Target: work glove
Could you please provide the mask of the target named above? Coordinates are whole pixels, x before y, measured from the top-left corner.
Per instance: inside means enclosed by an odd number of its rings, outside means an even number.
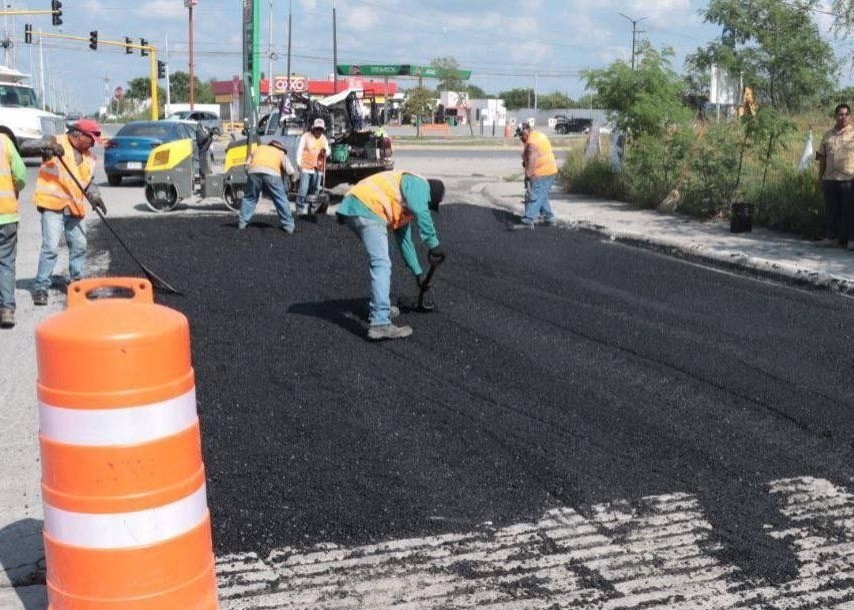
[[[103,215],[107,215],[107,209],[105,204],[102,198],[95,196],[90,195],[89,200],[93,208],[100,212]]]
[[[53,143],[47,145],[42,149],[41,154],[43,161],[47,161],[51,160],[55,156],[63,157],[64,153],[64,149],[61,144],[57,143]]]
[[[431,264],[435,263],[437,264],[445,261],[446,255],[443,250],[441,250],[439,246],[437,246],[428,250],[428,260]]]

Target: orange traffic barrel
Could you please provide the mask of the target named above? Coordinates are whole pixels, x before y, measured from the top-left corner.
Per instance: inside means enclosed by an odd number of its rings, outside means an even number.
[[[154,304],[150,281],[136,278],[100,278],[75,282],[68,287],[68,309],[42,322],[36,332],[45,545],[49,610],[216,610],[218,606],[210,517],[208,510],[187,318],[175,310]]]

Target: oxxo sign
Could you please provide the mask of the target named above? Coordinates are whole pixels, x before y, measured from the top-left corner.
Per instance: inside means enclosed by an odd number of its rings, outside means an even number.
[[[278,76],[273,79],[273,93],[284,93],[289,91],[294,92],[303,92],[307,91],[307,78],[299,76],[291,77],[290,80],[285,76]]]

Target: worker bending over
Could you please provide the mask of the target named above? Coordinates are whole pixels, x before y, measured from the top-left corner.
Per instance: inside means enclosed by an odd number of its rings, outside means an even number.
[[[346,194],[337,211],[339,221],[347,225],[360,239],[369,257],[371,288],[368,337],[373,340],[405,338],[413,333],[411,326],[395,326],[391,321],[392,309],[390,300],[391,278],[391,263],[388,234],[391,229],[406,265],[415,277],[419,287],[424,278],[411,233],[411,224],[414,219],[422,240],[429,249],[428,258],[432,261],[444,258],[430,212],[437,211],[445,191],[443,182],[405,172],[385,171],[373,175],[359,182]]]
[[[266,192],[274,204],[282,230],[287,234],[293,234],[295,227],[290,207],[284,175],[290,176],[290,180],[296,180],[296,172],[287,156],[284,143],[274,138],[267,144],[259,144],[253,147],[247,166],[247,184],[241,204],[238,220],[238,229],[245,229],[252,217],[262,192]]]

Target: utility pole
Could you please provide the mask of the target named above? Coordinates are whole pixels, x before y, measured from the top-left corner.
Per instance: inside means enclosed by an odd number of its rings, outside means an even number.
[[[274,58],[277,58],[274,52],[274,47],[273,30],[274,26],[273,17],[273,0],[269,0],[269,33],[268,56],[268,71],[267,75],[268,81],[268,98],[272,99],[273,91],[273,66]]]
[[[165,108],[171,107],[171,92],[170,77],[169,60],[168,39],[168,35],[165,35],[164,44],[164,52],[166,63],[166,74],[165,72],[166,80],[166,97]],[[165,114],[169,114],[166,111]]]
[[[193,35],[194,31],[193,22],[193,6],[197,4],[197,0],[185,0],[184,3],[189,11],[189,81],[189,96],[190,110],[194,109],[195,96],[194,85],[194,42]]]
[[[646,32],[643,30],[638,30],[637,27],[640,22],[646,19],[646,17],[634,19],[621,12],[619,14],[632,23],[632,40],[631,63],[632,70],[635,70],[636,64],[636,55],[637,35]]]
[[[333,68],[334,94],[338,92],[337,89],[337,42],[336,19],[336,13],[335,4],[334,0],[333,1],[332,19],[333,21]]]

